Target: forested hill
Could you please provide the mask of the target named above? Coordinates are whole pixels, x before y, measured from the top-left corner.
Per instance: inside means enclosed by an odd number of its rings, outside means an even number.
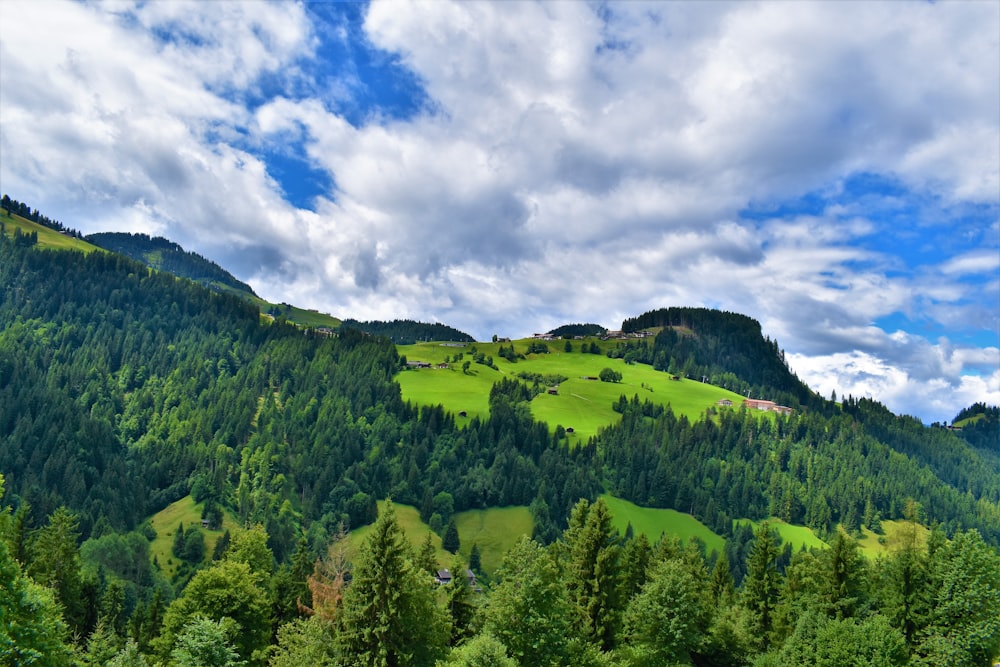
[[[568,446],[564,431],[531,419],[532,384],[506,375],[490,387],[488,417],[463,419],[438,407],[417,408],[405,402],[395,377],[403,365],[391,340],[345,327],[332,336],[261,318],[257,307],[235,294],[217,293],[115,253],[44,250],[0,237],[0,570],[0,610],[0,664],[26,664],[41,654],[53,665],[71,665],[69,641],[84,664],[432,665],[451,654],[454,664],[543,665],[845,665],[844,656],[869,655],[871,665],[981,664],[992,657],[1000,627],[994,604],[1000,592],[1000,458],[943,428],[928,428],[866,400],[778,415],[731,407],[690,419],[634,393],[613,403],[621,419],[584,444]],[[435,588],[431,573],[442,567],[465,573],[465,561],[439,562],[433,546],[457,531],[456,514],[509,506],[527,508],[531,533],[507,553],[503,568],[482,575],[481,594],[461,576]],[[694,515],[726,541],[721,554],[663,537],[654,548],[642,533],[615,531],[601,493]],[[221,516],[241,527],[209,549],[197,522],[157,529],[148,518],[178,500],[198,504],[207,525]],[[831,546],[793,555],[765,525],[754,531],[742,522],[773,518],[807,526]],[[867,565],[852,537],[898,520],[908,534],[887,559]],[[438,532],[419,553],[406,546],[390,510],[378,515],[376,502],[390,497]],[[339,549],[338,532],[374,523],[369,538],[355,555]],[[708,329],[692,321],[669,329],[686,341],[708,340]],[[649,360],[669,368],[680,360],[657,343]],[[613,350],[636,361],[643,349],[628,342]],[[936,526],[924,543],[913,520]],[[690,364],[711,367],[699,349],[692,348]],[[153,556],[153,543],[167,539],[174,546]],[[781,362],[775,345],[765,340],[760,346]]]
[[[342,320],[341,327],[348,329],[354,329],[368,334],[387,337],[398,345],[407,345],[422,341],[476,342],[474,338],[468,334],[446,325],[439,323],[427,323],[410,320],[376,321],[360,321],[352,319]]]
[[[99,247],[128,256],[154,269],[164,271],[193,280],[207,287],[217,289],[221,286],[251,295],[256,296],[251,287],[240,281],[216,263],[196,253],[184,250],[180,245],[162,237],[151,237],[147,234],[137,233],[104,232],[87,235],[86,240]]]
[[[654,365],[658,369],[699,378],[704,377],[714,384],[726,386],[736,392],[756,398],[763,398],[794,407],[808,406],[816,410],[825,410],[826,402],[819,397],[788,368],[783,352],[775,341],[763,335],[759,322],[745,315],[703,308],[671,307],[651,311],[623,322],[622,330],[627,333],[650,329],[660,329],[652,346],[635,344],[630,351],[633,360]]]

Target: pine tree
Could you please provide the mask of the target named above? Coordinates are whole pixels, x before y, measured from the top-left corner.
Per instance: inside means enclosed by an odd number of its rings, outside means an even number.
[[[447,621],[434,601],[430,577],[413,565],[409,547],[396,520],[394,509],[390,501],[381,512],[359,554],[351,583],[344,594],[338,642],[341,653],[348,664],[376,667],[434,666],[435,660],[443,656],[448,637]]]
[[[744,582],[742,605],[746,609],[750,635],[757,644],[758,651],[766,651],[770,643],[770,633],[772,628],[774,611],[777,603],[780,580],[776,565],[777,558],[780,554],[777,541],[771,531],[769,524],[765,521],[758,527],[747,561],[747,572]]]
[[[612,526],[610,512],[601,498],[592,505],[583,499],[574,507],[565,536],[567,559],[566,581],[570,599],[577,605],[586,620],[586,632],[593,641],[604,650],[612,649],[620,615],[620,568],[621,548],[618,544],[618,535]]]
[[[460,550],[460,538],[455,520],[452,518],[449,522],[446,530],[442,539],[442,547],[450,553],[455,554]]]

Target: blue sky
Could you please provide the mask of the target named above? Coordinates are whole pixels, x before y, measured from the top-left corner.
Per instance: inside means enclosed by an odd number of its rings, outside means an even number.
[[[223,264],[267,298],[361,319],[409,318],[448,323],[481,338],[524,335],[581,320],[617,327],[624,318],[666,305],[702,305],[751,314],[782,345],[794,370],[820,393],[876,397],[895,411],[944,422],[973,401],[1000,402],[1000,6],[995,3],[450,2],[376,3],[215,2],[6,2],[0,12],[0,190],[82,231],[139,231],[166,236]]]

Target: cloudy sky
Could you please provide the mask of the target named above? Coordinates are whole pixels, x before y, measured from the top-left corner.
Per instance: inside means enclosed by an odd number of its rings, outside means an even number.
[[[714,307],[750,314],[785,350],[794,371],[822,394],[873,396],[896,411],[943,422],[974,400],[1000,405],[1000,2],[820,3],[373,2],[369,4],[266,2],[69,2],[3,0],[0,14],[0,190],[85,233],[114,230],[161,234],[224,265],[266,298],[360,319],[408,318],[444,322],[486,340],[494,333],[519,337],[570,322],[595,322],[616,329],[625,318],[671,304]]]

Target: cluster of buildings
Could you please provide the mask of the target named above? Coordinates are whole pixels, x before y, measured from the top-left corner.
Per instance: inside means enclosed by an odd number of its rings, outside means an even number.
[[[764,411],[770,411],[785,415],[791,415],[794,411],[790,407],[779,405],[772,401],[757,399],[751,399],[747,398],[741,404],[748,409]],[[729,407],[733,406],[733,402],[729,399],[720,399],[717,403],[718,406]]]

